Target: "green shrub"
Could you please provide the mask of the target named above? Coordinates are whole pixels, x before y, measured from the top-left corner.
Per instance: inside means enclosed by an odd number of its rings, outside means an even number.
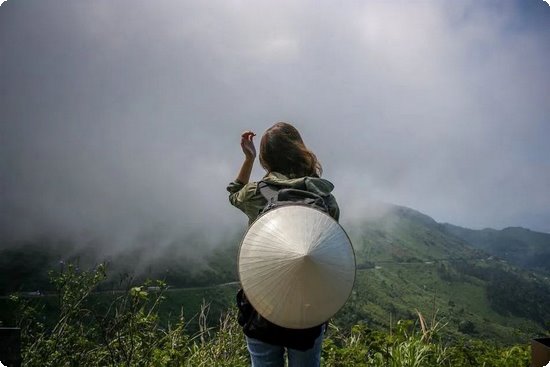
[[[236,321],[236,309],[231,309],[221,318],[217,328],[208,327],[207,321],[209,306],[204,304],[198,316],[199,331],[190,335],[186,328],[186,323],[181,315],[176,322],[163,326],[159,321],[159,308],[165,297],[166,285],[162,282],[151,282],[138,286],[128,286],[127,291],[108,295],[94,293],[99,285],[105,278],[105,266],[101,265],[90,271],[79,271],[74,265],[69,265],[60,273],[51,273],[52,281],[57,291],[57,312],[54,321],[43,320],[43,309],[33,306],[29,300],[14,296],[13,300],[18,304],[18,324],[22,328],[23,358],[24,366],[155,366],[220,366],[237,367],[250,365],[243,333]],[[510,367],[529,366],[530,351],[528,345],[501,347],[476,340],[467,340],[452,344],[441,342],[440,334],[445,325],[436,320],[436,313],[428,322],[417,310],[418,320],[400,320],[389,333],[369,328],[366,324],[359,324],[344,330],[331,323],[325,336],[322,354],[323,365],[330,367],[366,366],[403,367],[461,366]],[[156,291],[148,292],[152,285]]]
[[[213,366],[241,366],[247,364],[247,354],[243,335],[235,321],[236,317],[234,309],[229,311],[214,332],[205,326],[208,306],[204,306],[199,317],[202,329],[194,335],[188,336],[182,316],[174,325],[160,326],[158,310],[164,298],[165,284],[159,281],[131,287],[125,292],[114,297],[110,303],[90,297],[100,282],[105,279],[105,266],[101,265],[90,271],[79,271],[74,265],[68,265],[61,273],[50,273],[58,295],[57,314],[53,327],[48,328],[40,320],[40,311],[24,298],[12,297],[18,304],[18,322],[22,330],[22,355],[25,366]],[[147,292],[153,284],[157,292]]]

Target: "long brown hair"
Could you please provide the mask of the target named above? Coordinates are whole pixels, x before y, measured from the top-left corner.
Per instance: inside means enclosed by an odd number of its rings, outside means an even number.
[[[309,176],[320,177],[322,173],[322,168],[314,153],[306,147],[297,129],[288,123],[282,122],[278,122],[266,131],[261,138],[259,159],[262,166],[267,172],[278,172],[290,177],[300,177]]]

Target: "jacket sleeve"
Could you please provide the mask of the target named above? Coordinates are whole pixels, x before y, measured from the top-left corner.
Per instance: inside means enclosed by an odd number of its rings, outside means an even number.
[[[261,210],[265,205],[265,199],[257,193],[257,182],[252,182],[247,184],[243,184],[237,181],[233,181],[227,186],[227,190],[229,193],[229,200],[231,204],[245,213],[249,219],[249,223],[255,220]]]

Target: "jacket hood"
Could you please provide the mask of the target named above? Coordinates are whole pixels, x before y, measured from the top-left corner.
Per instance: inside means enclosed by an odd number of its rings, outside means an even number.
[[[326,196],[330,194],[334,188],[334,185],[328,180],[316,177],[310,177],[290,178],[277,172],[271,172],[263,178],[263,182],[277,186],[279,186],[297,189],[309,191],[321,196]]]

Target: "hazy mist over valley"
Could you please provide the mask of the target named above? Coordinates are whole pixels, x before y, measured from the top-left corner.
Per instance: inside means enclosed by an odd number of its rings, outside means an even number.
[[[49,237],[88,246],[103,244],[107,255],[133,247],[150,247],[154,253],[173,247],[190,256],[208,252],[244,228],[246,218],[228,204],[225,187],[236,175],[242,155],[238,143],[240,132],[249,128],[260,134],[276,120],[294,122],[324,165],[324,176],[333,182],[342,211],[342,223],[353,223],[373,211],[375,201],[399,204],[427,213],[439,221],[475,229],[519,226],[550,233],[550,170],[548,165],[549,105],[550,6],[539,0],[480,3],[476,1],[374,2],[316,5],[310,2],[201,3],[197,2],[93,2],[47,1],[8,1],[0,8],[0,133],[0,171],[2,175],[0,218],[1,246]],[[259,179],[263,173],[257,164],[252,177]],[[200,238],[200,245],[186,238]]]

